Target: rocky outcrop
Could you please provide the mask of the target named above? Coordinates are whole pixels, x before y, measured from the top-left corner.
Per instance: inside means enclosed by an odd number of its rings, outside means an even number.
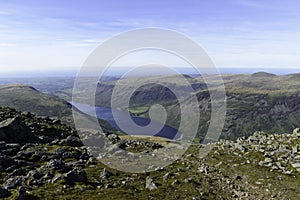
[[[87,183],[87,175],[84,169],[87,163],[91,161],[91,157],[87,152],[75,131],[71,128],[63,124],[58,120],[46,117],[37,117],[30,113],[23,113],[7,108],[0,108],[0,184],[0,198],[10,196],[12,190],[18,189],[18,199],[26,199],[27,194],[26,189],[31,189],[38,186],[41,186],[47,183],[54,183],[59,180],[67,182],[65,183],[71,185],[77,182]]]
[[[254,162],[258,165],[264,167],[270,168],[270,171],[276,171],[284,174],[291,175],[296,174],[300,172],[300,128],[296,128],[292,134],[267,134],[263,132],[255,132],[252,136],[240,138],[236,141],[223,140],[218,142],[219,148],[224,149],[231,150],[239,155],[247,157],[247,154],[251,153],[260,152],[263,156],[259,160],[251,160]],[[249,162],[251,162],[250,158]]]
[[[22,118],[18,116],[19,117],[9,118],[5,120],[0,123],[0,141],[4,141],[8,143],[29,143],[38,142],[39,138],[31,132],[30,127],[27,126]]]
[[[115,170],[99,162],[90,155],[88,150],[83,146],[76,132],[71,128],[54,119],[37,117],[29,113],[21,113],[11,109],[0,108],[0,120],[5,130],[12,130],[19,125],[25,129],[18,129],[19,139],[24,138],[28,135],[33,136],[26,138],[28,142],[20,141],[15,138],[12,143],[2,135],[5,141],[0,141],[0,198],[23,199],[46,199],[55,194],[57,199],[65,199],[67,195],[72,198],[88,194],[85,198],[118,199],[247,199],[297,199],[293,194],[299,193],[298,185],[288,185],[288,183],[299,184],[300,152],[300,129],[295,129],[292,134],[267,134],[263,132],[256,132],[252,136],[240,138],[236,141],[222,140],[215,144],[197,145],[193,144],[185,155],[176,157],[173,163],[162,168],[154,165],[148,167],[157,171],[142,173],[127,173]],[[156,138],[148,139],[128,136],[108,135],[108,142],[112,142],[104,157],[110,158],[114,155],[125,153],[129,155],[128,159],[123,159],[122,164],[134,168],[129,159],[138,158],[138,165],[148,164],[129,150],[136,152],[155,152],[165,144]],[[199,149],[208,147],[213,146],[212,150],[206,158],[201,158]],[[164,160],[173,159],[163,151],[158,155]],[[171,143],[168,150],[174,152],[179,146],[175,143]],[[254,176],[255,182],[251,182],[253,173],[259,172],[264,173],[262,177]],[[97,133],[85,133],[86,140]],[[272,172],[272,178],[264,172]],[[239,171],[243,167],[250,171]],[[285,195],[288,191],[291,196]],[[287,183],[286,180],[293,180]]]

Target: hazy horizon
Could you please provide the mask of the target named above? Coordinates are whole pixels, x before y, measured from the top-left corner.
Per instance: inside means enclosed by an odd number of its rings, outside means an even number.
[[[184,34],[202,46],[218,67],[223,68],[258,68],[262,70],[272,68],[282,71],[287,68],[299,69],[300,61],[299,53],[300,29],[299,1],[293,0],[284,1],[256,0],[195,1],[191,0],[182,2],[176,1],[121,1],[117,0],[107,1],[87,1],[79,0],[70,2],[66,1],[49,0],[41,1],[28,0],[28,1],[14,0],[10,1],[0,1],[0,74],[32,72],[42,72],[57,71],[64,72],[77,70],[95,48],[106,40],[122,32],[147,27],[154,27],[170,29]],[[123,61],[124,66],[130,65],[136,60],[142,60],[149,57],[148,55],[140,55]],[[152,53],[150,57],[157,61],[172,59],[163,54],[163,56]],[[184,66],[180,63],[175,63],[176,66]]]
[[[46,71],[22,71],[6,73],[0,73],[0,78],[19,78],[42,77],[74,77],[77,75],[78,71],[74,70],[70,70],[66,71],[63,70],[59,71],[50,71],[52,70]],[[264,72],[271,73],[277,75],[285,75],[290,74],[299,73],[299,70],[295,68],[286,68],[282,69],[278,68],[263,68],[265,69],[259,68],[218,68],[220,74],[252,74],[258,72]],[[122,75],[126,72],[128,68],[120,67],[119,68],[115,68],[104,75],[107,76],[115,76],[117,77]],[[199,74],[196,70],[192,68],[180,67],[175,67],[173,68],[179,72],[179,73],[191,75],[197,75]],[[157,74],[147,74],[150,75],[165,75],[167,74],[157,72]]]

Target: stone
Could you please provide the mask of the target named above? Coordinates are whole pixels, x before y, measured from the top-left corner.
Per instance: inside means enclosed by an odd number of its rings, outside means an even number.
[[[79,147],[83,146],[83,144],[81,140],[79,140],[81,139],[75,136],[71,135],[72,136],[68,136],[66,140],[69,146],[75,147]]]
[[[278,180],[282,181],[283,179],[284,178],[280,175],[279,175],[275,178]]]
[[[120,137],[115,134],[110,134],[110,136],[109,134],[107,138],[111,141],[111,142],[115,144],[116,143],[120,141]]]
[[[264,162],[266,163],[270,163],[274,160],[271,158],[265,158],[265,161]]]
[[[295,147],[292,147],[292,153],[295,154],[298,152],[297,146],[293,146]]]
[[[1,187],[0,185],[0,198],[3,198],[8,197],[12,194],[9,192],[10,191],[6,189]]]
[[[292,165],[292,167],[296,168],[300,168],[300,162],[291,164]]]
[[[21,185],[24,181],[25,180],[24,177],[18,176],[19,177],[14,177],[7,179],[4,185],[5,188],[8,189],[14,189],[19,186],[21,186]]]
[[[46,165],[46,167],[52,170],[59,170],[61,172],[67,172],[71,170],[71,166],[67,165],[60,160],[58,159],[53,159],[49,161]]]
[[[173,181],[171,185],[174,185],[172,186],[179,184],[180,183],[177,179]]]
[[[65,177],[61,174],[57,174],[51,181],[51,183],[54,183],[59,180],[63,180],[64,178]]]
[[[169,173],[167,173],[163,176],[163,180],[164,182],[168,180],[172,175],[173,177],[173,174],[172,174],[168,172]]]
[[[76,169],[70,171],[66,174],[65,178],[66,180],[69,184],[74,184],[76,182],[83,182],[83,183],[87,182],[87,175],[85,171],[81,169],[82,170]]]
[[[194,180],[190,177],[188,178],[187,178],[183,181],[186,183],[190,183]]]
[[[27,173],[28,172],[24,169],[19,168],[21,169],[16,169],[12,172],[7,175],[7,177],[20,176],[25,176]]]
[[[1,122],[0,123],[0,140],[9,143],[23,143],[38,142],[39,140],[37,136],[32,133],[30,129],[25,123],[21,117],[16,117],[12,118],[9,118]]]
[[[6,155],[4,155],[0,153],[0,166],[1,166],[5,169],[15,164],[15,161],[10,157]]]
[[[18,195],[17,200],[25,200],[27,195],[26,190],[23,186],[21,186],[18,191]]]
[[[32,170],[28,172],[27,177],[33,179],[40,179],[42,176],[42,174],[36,170]]]
[[[112,175],[111,171],[110,173],[106,168],[104,168],[100,175],[101,178],[104,179],[109,179]]]
[[[148,176],[146,179],[146,184],[145,188],[149,190],[153,190],[157,189],[157,187],[150,177]]]
[[[114,145],[109,145],[106,150],[107,152],[111,154],[121,149],[119,147],[117,144],[112,144]]]
[[[300,136],[300,128],[297,128],[293,130],[293,134],[297,136]]]

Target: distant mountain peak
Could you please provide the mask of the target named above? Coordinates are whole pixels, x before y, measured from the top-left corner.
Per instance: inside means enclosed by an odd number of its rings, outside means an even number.
[[[257,72],[255,73],[254,73],[250,76],[253,77],[258,78],[269,77],[273,77],[278,75],[276,75],[271,73],[265,72]]]

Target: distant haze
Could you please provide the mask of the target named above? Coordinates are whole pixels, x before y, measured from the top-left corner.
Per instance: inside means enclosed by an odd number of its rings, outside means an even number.
[[[72,77],[76,76],[78,72],[75,70],[70,70],[68,71],[30,71],[22,72],[22,71],[10,73],[0,73],[0,78],[7,78],[30,77]],[[278,75],[282,75],[296,73],[300,73],[300,67],[299,69],[291,68],[269,68],[265,69],[261,68],[218,68],[221,74],[251,74],[257,72],[265,72],[272,73]],[[127,72],[127,68],[121,67],[117,68],[113,68],[113,70],[109,70],[108,72],[103,75],[107,76],[114,76],[118,77],[123,75],[123,74]],[[174,69],[180,73],[183,74],[193,75],[197,75],[199,74],[195,69],[183,67],[175,67]],[[145,73],[148,75],[152,76],[159,75],[168,75],[165,73],[157,71],[159,72],[153,74]],[[140,76],[144,76],[145,74],[135,74],[133,75]]]

